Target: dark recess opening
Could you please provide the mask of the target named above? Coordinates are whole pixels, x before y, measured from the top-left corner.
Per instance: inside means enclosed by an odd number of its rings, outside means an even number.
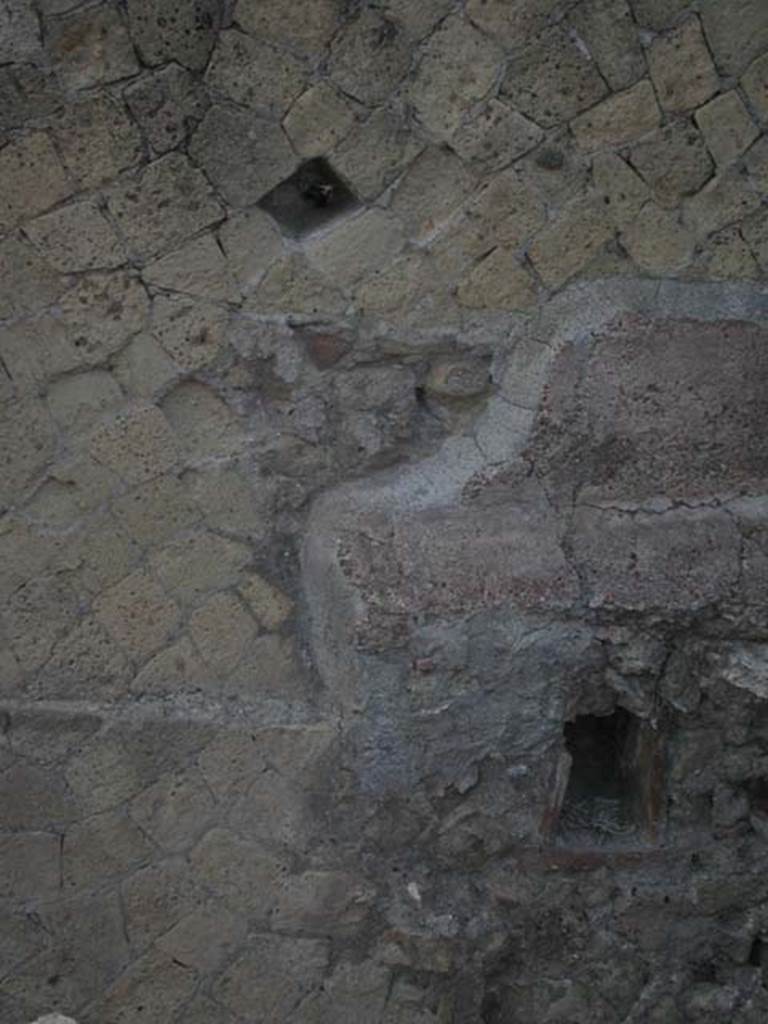
[[[640,831],[653,833],[654,813],[660,790],[658,739],[651,727],[623,709],[617,708],[612,714],[604,716],[583,715],[564,725],[565,746],[572,760],[568,782],[559,818],[558,835],[561,842],[584,844],[606,843],[630,837]]]
[[[768,988],[768,973],[765,968],[768,968],[768,945],[762,940],[760,936],[756,936],[752,944],[748,960],[749,965],[761,969],[763,976],[763,986]]]
[[[747,786],[747,793],[749,800],[750,808],[753,813],[757,812],[768,818],[768,780],[761,778],[756,778],[748,781]]]
[[[259,200],[258,206],[275,219],[285,235],[294,238],[300,238],[324,226],[340,216],[357,208],[360,204],[352,191],[324,158],[315,158],[304,163],[290,176]]]
[[[502,1006],[498,995],[492,992],[484,996],[481,1007],[481,1020],[482,1024],[501,1024],[502,1018]]]

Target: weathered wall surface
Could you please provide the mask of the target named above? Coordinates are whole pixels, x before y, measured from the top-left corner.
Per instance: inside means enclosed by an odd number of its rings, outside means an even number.
[[[768,288],[768,6],[764,0],[298,0],[5,1],[0,6],[0,902],[0,1020],[14,1024],[57,1011],[86,1024],[723,1024],[759,1024],[768,1015]]]

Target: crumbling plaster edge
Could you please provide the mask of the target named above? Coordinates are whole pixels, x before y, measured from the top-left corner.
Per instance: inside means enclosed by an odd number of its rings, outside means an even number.
[[[316,668],[332,694],[353,685],[364,669],[360,655],[354,650],[352,627],[361,598],[347,581],[339,563],[340,537],[368,515],[377,513],[393,519],[455,504],[469,480],[481,472],[513,465],[526,446],[549,366],[564,343],[583,341],[622,315],[711,321],[736,320],[768,325],[768,286],[726,283],[690,283],[668,280],[612,278],[570,286],[547,303],[527,324],[512,328],[517,337],[502,384],[474,425],[472,433],[451,437],[435,452],[425,459],[330,489],[316,499],[308,520],[301,554],[302,582],[307,618],[306,627]],[[514,390],[514,360],[532,358],[531,345],[537,346],[534,390],[522,405]]]

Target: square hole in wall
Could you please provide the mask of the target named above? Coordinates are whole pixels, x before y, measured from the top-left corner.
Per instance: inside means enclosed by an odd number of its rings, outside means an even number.
[[[662,761],[660,735],[651,725],[619,707],[611,715],[582,715],[564,725],[564,743],[571,760],[568,781],[559,817],[557,832],[558,840],[569,845],[591,845],[654,837],[662,805]]]
[[[301,238],[358,208],[360,204],[352,191],[324,158],[315,158],[302,164],[297,171],[274,188],[259,201],[258,206],[277,221],[283,233],[292,238]]]

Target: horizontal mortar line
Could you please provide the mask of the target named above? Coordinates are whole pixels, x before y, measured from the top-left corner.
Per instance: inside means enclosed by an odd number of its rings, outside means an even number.
[[[110,719],[130,721],[164,720],[169,722],[212,723],[249,727],[258,726],[281,726],[322,724],[336,719],[322,716],[303,705],[274,701],[260,704],[206,699],[197,703],[179,703],[178,698],[172,696],[166,700],[158,699],[106,702],[82,700],[45,700],[0,698],[0,713],[37,712],[65,716],[88,715]]]

